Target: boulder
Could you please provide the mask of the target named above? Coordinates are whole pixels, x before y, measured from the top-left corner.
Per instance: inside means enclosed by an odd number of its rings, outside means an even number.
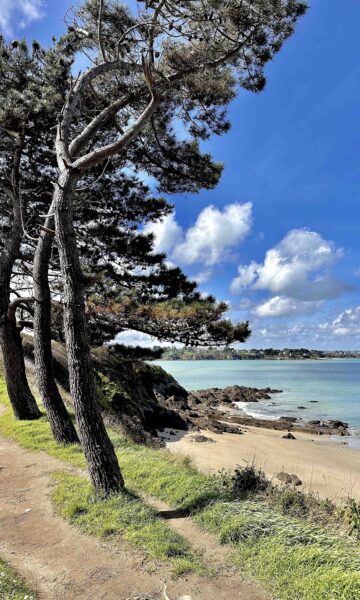
[[[216,443],[214,439],[205,436],[201,434],[198,434],[191,436],[190,440],[192,441],[190,442],[205,443]]]
[[[279,472],[276,476],[277,479],[286,484],[291,484],[292,482],[292,477],[289,473],[283,472]]]
[[[293,485],[298,486],[302,485],[302,482],[300,478],[295,474],[290,474],[286,472],[281,472],[276,475],[276,478],[282,482],[287,485]]]
[[[294,440],[297,438],[290,432],[289,432],[281,437],[284,439],[290,439]]]

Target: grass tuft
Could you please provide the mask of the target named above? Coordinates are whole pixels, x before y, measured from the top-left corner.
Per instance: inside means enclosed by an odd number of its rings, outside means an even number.
[[[37,597],[35,592],[31,591],[27,584],[15,572],[7,563],[0,559],[0,596],[1,600],[36,600]]]

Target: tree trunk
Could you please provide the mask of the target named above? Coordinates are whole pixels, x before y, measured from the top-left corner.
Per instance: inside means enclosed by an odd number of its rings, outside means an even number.
[[[2,324],[0,331],[0,343],[3,356],[5,371],[5,376],[9,398],[16,418],[23,420],[33,420],[42,416],[34,397],[30,390],[26,376],[24,357],[20,332],[15,323],[7,319]]]
[[[53,436],[58,443],[68,444],[75,443],[79,441],[74,425],[67,411],[54,378],[51,342],[51,296],[48,278],[48,273],[52,243],[52,234],[41,231],[34,258],[33,280],[35,305],[34,304],[34,349],[37,383],[43,404],[46,410]],[[48,217],[45,223],[45,227],[50,230],[54,228],[54,217]]]
[[[103,422],[96,396],[96,392],[87,331],[82,274],[77,247],[73,221],[73,213],[72,202],[78,178],[70,169],[65,169],[60,175],[54,198],[56,231],[64,289],[63,303],[64,307],[64,329],[68,358],[70,390],[72,395],[76,420],[78,425],[80,438],[87,462],[90,478],[95,489],[107,494],[120,492],[124,488],[124,483],[114,449],[110,440]]]
[[[23,232],[22,225],[22,204],[19,189],[19,173],[24,140],[24,133],[15,136],[15,144],[11,176],[11,189],[5,191],[11,200],[13,208],[13,220],[11,231],[3,241],[3,248],[0,257],[0,344],[3,355],[6,382],[10,401],[15,415],[20,420],[32,420],[41,417],[41,413],[37,406],[35,399],[30,390],[26,376],[25,363],[20,332],[16,325],[15,313],[9,316],[11,276],[15,262],[19,255]]]

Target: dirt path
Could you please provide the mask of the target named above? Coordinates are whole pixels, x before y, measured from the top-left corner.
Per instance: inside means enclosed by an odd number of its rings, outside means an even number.
[[[83,534],[54,514],[49,497],[52,484],[50,473],[55,470],[71,470],[62,463],[42,453],[32,453],[21,449],[14,443],[0,436],[0,555],[7,561],[37,589],[41,600],[156,600],[165,599],[163,582],[167,582],[167,595],[170,600],[180,600],[184,595],[194,600],[227,600],[231,599],[254,600],[265,600],[262,592],[225,568],[225,550],[216,546],[212,537],[199,531],[188,519],[169,518],[169,523],[192,541],[193,545],[203,547],[207,558],[219,566],[220,570],[216,576],[205,579],[193,574],[172,582],[167,568],[161,565],[156,567],[146,562],[142,553],[123,541],[117,546],[102,544],[94,538]],[[169,508],[159,504],[156,508],[165,510]]]
[[[145,494],[140,494],[144,501],[155,509],[160,517],[164,518],[169,525],[189,541],[190,543],[201,551],[207,564],[216,565],[217,576],[237,577],[236,570],[230,567],[228,559],[231,553],[231,547],[219,545],[216,536],[206,532],[201,529],[188,517],[181,516],[181,512],[170,508],[163,502]],[[245,581],[241,583],[245,586]]]

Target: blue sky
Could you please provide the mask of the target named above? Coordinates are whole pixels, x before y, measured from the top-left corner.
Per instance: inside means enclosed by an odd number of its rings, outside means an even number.
[[[171,200],[176,206],[176,214],[162,223],[154,225],[158,246],[167,251],[171,262],[178,264],[191,276],[199,278],[201,290],[228,301],[232,319],[250,319],[253,334],[246,347],[308,346],[322,348],[360,348],[360,218],[359,155],[360,121],[359,117],[360,69],[358,45],[359,0],[313,0],[310,10],[298,25],[296,32],[266,69],[268,81],[265,91],[257,96],[242,90],[230,108],[232,128],[226,136],[211,139],[204,147],[226,165],[222,179],[217,189],[194,195],[171,196]],[[0,0],[0,27],[10,36],[26,35],[49,45],[53,34],[58,35],[64,28],[63,15],[71,3],[67,1]]]

